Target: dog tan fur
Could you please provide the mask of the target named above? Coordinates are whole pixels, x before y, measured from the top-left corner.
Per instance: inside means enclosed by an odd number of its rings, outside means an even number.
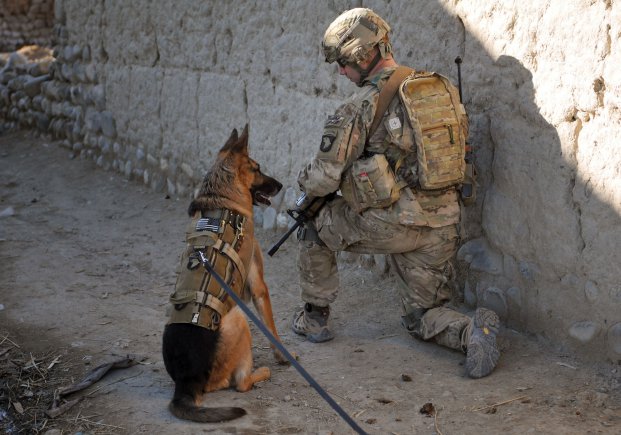
[[[255,383],[270,379],[270,370],[266,367],[253,368],[250,329],[245,316],[229,296],[222,300],[228,310],[222,318],[218,329],[212,330],[189,323],[171,323],[166,326],[163,339],[163,355],[166,368],[175,383],[175,392],[169,408],[173,414],[179,418],[202,422],[214,422],[230,420],[245,415],[246,411],[242,408],[228,407],[215,408],[201,407],[202,393],[233,387],[242,392],[248,391]],[[263,260],[260,248],[255,238],[252,216],[253,204],[269,204],[269,197],[275,195],[283,186],[278,181],[263,174],[257,162],[248,156],[248,125],[240,137],[235,129],[226,143],[219,152],[215,163],[206,176],[197,197],[192,201],[188,210],[190,217],[212,210],[227,209],[246,217],[243,239],[238,254],[247,272],[246,283],[240,296],[245,301],[252,301],[261,319],[272,333],[279,340],[274,321],[269,293],[263,277]],[[287,363],[283,355],[272,346],[276,360],[280,363]]]

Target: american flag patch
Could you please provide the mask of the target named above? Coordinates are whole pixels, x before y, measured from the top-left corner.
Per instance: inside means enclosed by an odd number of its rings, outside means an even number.
[[[196,231],[209,231],[213,232],[218,233],[220,228],[220,220],[215,218],[211,218],[201,218],[197,221],[196,226]]]

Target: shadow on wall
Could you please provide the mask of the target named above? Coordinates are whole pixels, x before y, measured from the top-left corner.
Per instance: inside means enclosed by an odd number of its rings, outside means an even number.
[[[468,215],[480,213],[482,237],[471,238],[459,251],[458,258],[468,264],[464,293],[464,299],[470,305],[487,306],[497,311],[508,323],[547,338],[560,349],[569,349],[600,359],[605,356],[617,361],[621,355],[621,325],[618,312],[615,308],[621,300],[613,266],[601,267],[602,258],[614,259],[619,256],[614,244],[601,243],[603,238],[597,235],[599,227],[613,239],[620,237],[613,231],[621,225],[621,218],[613,205],[603,201],[589,191],[589,181],[581,178],[578,161],[578,138],[583,123],[575,116],[566,123],[572,134],[565,134],[561,140],[558,130],[543,117],[536,102],[532,73],[516,58],[502,54],[497,60],[483,59],[485,73],[480,78],[490,85],[471,88],[472,99],[465,102],[471,117],[480,122],[470,139],[477,145],[476,154],[482,187],[477,209],[468,211]],[[480,230],[470,224],[468,228],[473,234]]]

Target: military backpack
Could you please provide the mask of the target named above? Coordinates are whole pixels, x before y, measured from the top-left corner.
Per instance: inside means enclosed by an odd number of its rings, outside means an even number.
[[[436,190],[458,185],[464,181],[466,170],[465,152],[468,133],[468,120],[465,109],[460,100],[458,89],[445,77],[437,73],[413,71],[399,86],[399,95],[406,113],[406,117],[414,132],[418,166],[418,177],[421,190]]]

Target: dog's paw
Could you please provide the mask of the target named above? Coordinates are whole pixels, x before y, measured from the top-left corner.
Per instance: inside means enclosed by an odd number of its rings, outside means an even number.
[[[274,356],[278,364],[283,365],[290,365],[291,363],[280,351],[276,350],[274,352]],[[299,360],[299,356],[298,354],[294,352],[290,352],[291,356],[297,361]]]

